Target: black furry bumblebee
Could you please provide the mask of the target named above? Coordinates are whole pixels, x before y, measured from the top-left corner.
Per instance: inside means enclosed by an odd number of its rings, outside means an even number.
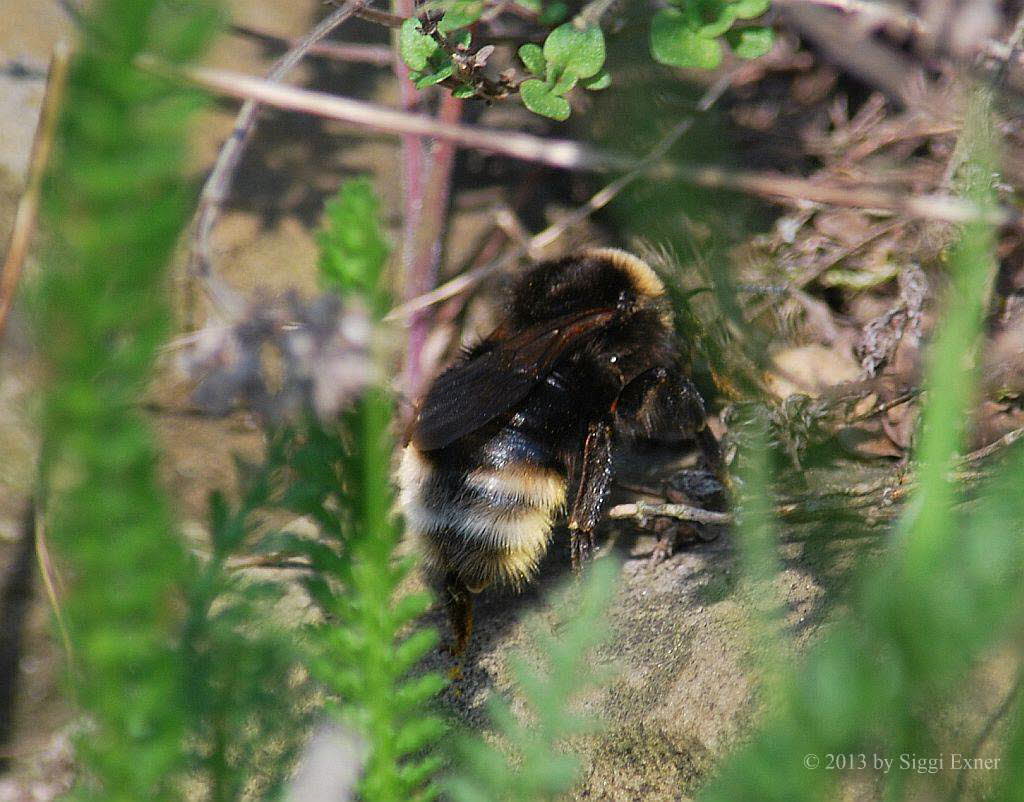
[[[542,264],[525,274],[514,287],[504,323],[437,377],[422,400],[399,468],[400,504],[409,529],[418,542],[428,567],[442,579],[458,652],[467,644],[472,628],[472,595],[494,583],[520,584],[530,578],[546,550],[555,516],[567,508],[574,568],[587,555],[611,481],[614,446],[669,430],[682,430],[696,439],[713,471],[720,471],[719,445],[707,427],[702,398],[683,372],[665,287],[653,269],[637,257],[620,250],[601,247]]]

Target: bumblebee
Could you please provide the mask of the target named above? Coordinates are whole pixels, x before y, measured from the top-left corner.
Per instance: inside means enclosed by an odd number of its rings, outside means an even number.
[[[593,547],[593,534],[613,479],[613,449],[670,430],[693,436],[715,474],[721,471],[720,447],[708,428],[703,400],[684,373],[664,284],[653,269],[637,257],[617,249],[597,248],[539,265],[523,275],[512,290],[504,320],[492,334],[466,352],[434,380],[420,403],[398,469],[399,505],[429,569],[441,582],[458,654],[467,646],[472,630],[472,595],[493,584],[521,585],[533,576],[550,540],[553,523],[566,512],[573,566],[577,570]]]

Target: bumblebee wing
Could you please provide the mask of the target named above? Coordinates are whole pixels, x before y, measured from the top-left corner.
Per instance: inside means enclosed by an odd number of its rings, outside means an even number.
[[[589,334],[606,325],[614,315],[614,310],[599,309],[544,322],[510,337],[501,339],[490,349],[450,368],[435,380],[422,404],[413,430],[412,441],[422,451],[439,449],[478,429],[519,403],[552,369],[557,360]]]

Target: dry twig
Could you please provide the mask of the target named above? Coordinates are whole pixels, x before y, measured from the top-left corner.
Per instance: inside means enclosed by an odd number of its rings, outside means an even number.
[[[309,48],[308,55],[346,62],[387,66],[391,64],[393,57],[392,50],[385,46],[350,42],[318,41]],[[301,39],[290,39],[246,25],[233,24],[229,27],[232,33],[260,41],[285,50],[289,50],[301,44]]]
[[[54,47],[39,122],[35,133],[29,165],[27,184],[18,204],[6,258],[0,280],[0,336],[2,336],[35,228],[44,175],[51,151],[70,64],[70,47],[62,40]]]
[[[976,463],[1012,445],[1024,437],[1024,427],[1006,433],[995,441],[964,456],[960,460],[961,465]]]
[[[348,98],[281,85],[230,71],[199,67],[176,68],[148,57],[138,59],[139,66],[189,81],[212,92],[355,124],[369,129],[398,134],[413,134],[449,140],[464,146],[563,169],[599,172],[636,169],[638,159],[569,140],[554,140],[521,133],[466,125],[446,124],[426,116],[411,114]],[[658,178],[679,180],[710,189],[725,189],[766,197],[902,214],[910,218],[937,220],[959,224],[980,220],[993,225],[1022,226],[1021,214],[1005,207],[982,208],[968,200],[943,193],[911,195],[874,187],[825,185],[808,179],[706,166],[674,164],[663,166],[653,174]]]
[[[672,503],[654,504],[642,501],[632,503],[620,504],[613,507],[607,512],[607,517],[611,519],[636,519],[642,525],[650,517],[669,517],[678,520],[707,524],[727,525],[732,523],[734,519],[732,514],[728,513],[705,510],[685,504]]]

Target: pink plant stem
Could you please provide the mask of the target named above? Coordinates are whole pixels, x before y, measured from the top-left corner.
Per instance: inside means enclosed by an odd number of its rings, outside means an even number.
[[[425,141],[420,136],[408,134],[401,137],[403,225],[401,251],[401,285],[404,299],[416,297],[419,284],[416,280],[416,241],[423,204],[425,173]],[[418,110],[420,94],[409,78],[409,70],[401,57],[398,44],[398,31],[392,31],[392,42],[394,57],[393,68],[399,87],[399,105],[403,111],[414,112]],[[417,329],[415,325],[409,329],[404,387],[410,397],[414,397],[409,368],[415,350],[417,366],[423,343],[415,340]],[[415,16],[415,0],[392,0],[391,7],[395,15],[408,18]]]
[[[406,299],[414,298],[433,289],[437,282],[449,204],[456,145],[449,140],[435,140],[431,152],[431,163],[424,197],[413,241],[413,259],[406,277]],[[433,311],[425,308],[412,317],[408,334],[405,373],[405,389],[410,398],[417,398],[421,393],[425,376],[423,361],[424,348],[433,323]],[[442,96],[437,116],[439,121],[446,124],[458,124],[461,120],[463,101],[445,92]]]
[[[403,224],[402,248],[401,252],[403,285],[407,287],[412,265],[415,234],[422,205],[425,174],[424,141],[419,135],[407,134],[401,137]],[[419,106],[419,93],[409,78],[409,70],[402,59],[398,48],[398,32],[392,32],[393,68],[399,86],[399,105],[403,111],[415,113]],[[392,0],[392,10],[394,14],[407,18],[415,15],[415,0]]]

